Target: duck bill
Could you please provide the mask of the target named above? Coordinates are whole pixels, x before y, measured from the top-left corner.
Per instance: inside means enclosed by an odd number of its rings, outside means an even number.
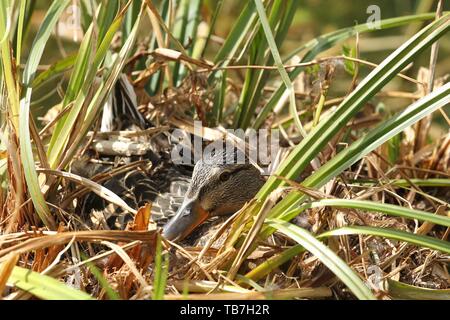
[[[167,239],[173,241],[178,241],[183,239],[187,236],[199,225],[203,222],[209,217],[209,213],[201,207],[198,201],[191,201],[182,205],[175,216],[164,226],[162,235]]]

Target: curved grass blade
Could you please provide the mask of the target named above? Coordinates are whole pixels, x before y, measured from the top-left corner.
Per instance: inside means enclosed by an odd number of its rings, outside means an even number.
[[[370,32],[377,30],[369,28],[366,23],[350,27],[344,28],[318,37],[309,41],[305,44],[295,50],[282,60],[285,63],[302,50],[308,50],[302,59],[302,62],[307,62],[312,60],[316,55],[325,50],[332,47],[337,43],[345,40],[359,33]],[[269,100],[259,114],[252,127],[257,129],[262,125],[269,114],[280,101],[287,99],[285,87],[281,87],[272,94]],[[413,22],[431,20],[435,18],[435,13],[426,13],[428,14],[413,15],[395,18],[380,20],[380,28],[385,29],[397,27]],[[290,80],[294,80],[304,68],[299,66],[289,73]]]
[[[162,249],[161,237],[158,233],[157,240],[155,258],[155,268],[154,283],[154,287],[152,299],[155,300],[162,300],[164,297],[165,288],[168,275],[168,270],[169,258],[167,252],[163,254]]]
[[[303,210],[307,208],[314,208],[326,206],[357,209],[366,211],[383,213],[389,215],[403,217],[411,219],[416,219],[420,221],[428,221],[440,225],[450,227],[450,218],[426,212],[389,204],[381,203],[370,201],[357,200],[339,199],[323,199],[323,200],[312,202],[301,206]]]
[[[425,300],[450,300],[450,289],[443,289],[443,290],[423,288],[410,285],[396,281],[391,279],[387,279],[388,287],[388,294],[395,299],[402,299]]]
[[[23,73],[23,83],[25,90],[25,95],[20,102],[19,127],[20,154],[24,170],[24,173],[30,195],[35,208],[38,215],[45,225],[53,229],[55,224],[50,211],[46,203],[40,188],[33,155],[29,127],[30,106],[32,91],[32,83],[46,44],[60,16],[65,8],[68,4],[70,0],[63,0],[61,1],[53,2],[49,9],[33,42],[26,66]]]
[[[339,257],[331,250],[307,231],[297,226],[287,222],[275,219],[271,219],[267,221],[268,225],[275,228],[279,231],[297,242],[314,255],[336,275],[353,293],[358,298],[362,300],[375,300],[375,298],[370,290],[353,270]]]
[[[33,81],[32,86],[34,90],[36,90],[45,83],[60,74],[71,69],[75,63],[77,56],[75,55],[70,55],[58,61],[51,65],[50,68],[44,71],[37,76]]]
[[[448,83],[417,101],[395,116],[387,121],[383,123],[355,142],[321,167],[304,181],[302,185],[306,187],[310,187],[319,188],[370,152],[375,149],[407,127],[415,123],[434,111],[450,103],[450,83]],[[278,216],[284,211],[305,199],[305,196],[299,192],[293,191],[274,207],[270,216],[274,217]]]
[[[340,41],[343,41],[359,33],[371,32],[381,30],[397,27],[414,22],[421,22],[435,19],[436,14],[432,11],[431,13],[427,13],[397,17],[393,18],[383,19],[379,21],[380,24],[378,29],[371,28],[367,22],[350,27],[343,28],[320,36],[309,41],[303,45],[295,49],[282,59],[284,63],[288,62],[293,57],[302,51],[308,50],[307,56],[312,57],[330,48]]]
[[[123,10],[110,26],[95,54],[93,61],[89,67],[89,71],[85,77],[83,85],[77,91],[72,93],[71,96],[77,95],[73,106],[68,114],[60,119],[56,125],[49,145],[48,152],[49,162],[52,168],[55,168],[59,166],[60,158],[66,146],[77,119],[85,102],[85,98],[86,98],[97,73],[106,55],[116,32],[119,28],[123,19]],[[80,56],[77,60],[85,60],[85,58]],[[85,35],[84,41],[90,41]],[[85,54],[87,55],[88,52],[87,47]]]
[[[46,169],[38,169],[39,172],[42,173],[63,177],[67,179],[72,181],[77,182],[90,189],[95,193],[106,200],[117,205],[125,210],[135,214],[138,212],[129,206],[123,199],[118,196],[113,192],[99,184],[89,179],[79,176],[75,174],[62,171]]]
[[[32,48],[28,58],[27,63],[24,69],[23,74],[23,83],[25,87],[30,87],[33,80],[45,47],[52,32],[60,16],[65,8],[69,4],[70,0],[62,0],[60,1],[56,1],[52,3],[36,35],[31,48]]]
[[[445,188],[450,187],[450,179],[439,178],[419,179],[412,178],[410,179],[395,179],[389,180],[388,185],[395,187],[408,187],[412,185],[420,186],[425,187],[443,187]],[[381,183],[377,180],[367,179],[360,179],[356,180],[349,180],[349,184],[357,184],[373,186],[374,185],[378,185]]]
[[[51,277],[34,272],[28,269],[15,266],[8,281],[8,282],[19,288],[32,294],[41,299],[50,300],[94,300],[91,296],[84,292],[80,291],[68,286],[61,282]]]
[[[413,234],[408,232],[398,230],[379,228],[375,227],[361,226],[350,226],[348,227],[344,227],[328,231],[318,236],[318,238],[322,238],[326,237],[335,236],[349,235],[356,234],[377,236],[401,241],[416,245],[421,247],[428,248],[440,251],[445,253],[450,254],[450,243],[446,241],[440,240],[432,237],[420,235]]]
[[[73,157],[79,146],[97,117],[101,108],[121,73],[126,61],[130,54],[136,39],[138,28],[140,24],[144,7],[141,7],[141,11],[138,16],[134,26],[129,37],[117,55],[105,77],[90,102],[87,108],[85,117],[80,129],[71,145],[68,148],[58,166],[59,169],[66,167]],[[105,50],[109,47],[110,43],[105,42],[107,38],[106,36],[105,39],[98,51]],[[71,111],[79,104],[84,104],[84,97],[77,97],[75,104]],[[100,55],[94,59],[94,65],[99,65],[104,56]],[[87,83],[88,87],[91,84]],[[88,89],[86,88],[86,94]]]
[[[19,109],[19,93],[16,84],[16,75],[14,72],[15,66],[13,66],[13,62],[11,54],[12,50],[9,39],[11,30],[11,25],[12,13],[11,15],[12,6],[11,1],[7,0],[0,5],[0,43],[1,57],[0,61],[2,69],[1,71],[2,75],[2,80],[4,81],[9,103],[9,107],[11,116],[11,120],[15,130],[17,132],[19,125],[18,121]]]
[[[257,16],[253,1],[249,1],[239,16],[232,29],[228,35],[225,41],[220,50],[216,55],[214,59],[214,63],[223,66],[227,66],[231,60],[246,37],[247,34],[251,27],[255,23]]]
[[[278,41],[276,41],[270,27],[283,17],[275,11],[271,16],[270,23],[267,18],[265,10],[261,0],[254,0],[267,43],[271,51],[273,59],[269,60],[269,65],[274,61],[281,76],[283,82],[286,88],[286,91],[289,96],[289,109],[291,114],[298,129],[303,136],[307,135],[302,125],[297,112],[295,95],[292,83],[284,67],[277,47],[284,38],[286,34],[280,31],[282,37],[278,37]],[[250,102],[243,102],[245,109],[242,116],[243,120],[239,122],[239,127],[246,128],[249,124],[251,118],[254,112],[254,107],[256,107],[257,98],[260,94],[260,86],[264,85],[267,78],[268,73],[261,70],[257,70],[256,73],[250,70],[247,73],[248,76],[254,75],[257,83],[249,86],[249,89],[254,89],[258,92],[252,92],[250,96],[252,98]],[[287,21],[289,25],[293,18],[292,12],[295,12],[296,3],[291,1],[288,3],[283,3],[292,7],[288,9],[285,20]],[[262,42],[258,51],[258,55],[261,55],[264,51],[266,43]],[[278,5],[275,9],[281,6],[281,2],[278,1],[274,3]],[[281,31],[287,31],[287,27],[286,27]],[[261,63],[256,60],[257,65]],[[261,74],[258,78],[257,74]]]
[[[363,80],[354,91],[350,93],[333,114],[324,121],[322,121],[310,132],[306,138],[302,140],[281,165],[275,174],[289,179],[293,179],[305,169],[310,162],[340,129],[361,109],[363,105],[418,54],[446,33],[450,28],[450,20],[448,14],[430,24],[401,46],[388,57]],[[276,188],[285,182],[278,180],[274,177],[270,177],[266,183],[260,191],[257,196],[260,200],[266,197]]]

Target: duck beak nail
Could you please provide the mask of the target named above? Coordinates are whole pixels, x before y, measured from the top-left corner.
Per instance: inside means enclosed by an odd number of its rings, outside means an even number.
[[[199,225],[209,217],[209,213],[205,210],[199,205],[198,201],[193,201],[184,205],[180,208],[175,216],[164,226],[162,235],[167,239],[172,241],[176,241],[181,240],[187,236]]]

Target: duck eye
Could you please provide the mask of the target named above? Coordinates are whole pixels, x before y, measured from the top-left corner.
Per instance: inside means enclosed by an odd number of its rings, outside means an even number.
[[[231,174],[230,172],[226,171],[222,173],[221,173],[219,178],[220,180],[220,181],[224,182],[228,180],[230,178]]]

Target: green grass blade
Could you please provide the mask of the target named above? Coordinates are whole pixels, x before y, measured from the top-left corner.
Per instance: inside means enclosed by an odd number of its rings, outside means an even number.
[[[223,66],[227,66],[236,53],[238,49],[242,44],[247,35],[247,34],[251,27],[255,23],[257,16],[253,1],[249,1],[239,16],[232,29],[228,35],[225,41],[220,50],[216,55],[214,59],[215,64],[220,64]]]
[[[0,62],[2,66],[2,76],[5,86],[9,102],[9,107],[11,116],[11,120],[15,129],[18,130],[19,100],[19,95],[16,84],[16,79],[17,77],[13,70],[15,69],[13,65],[11,53],[12,51],[9,40],[11,31],[10,28],[12,16],[11,16],[12,4],[10,0],[5,0],[0,7],[0,43],[1,57]]]
[[[27,1],[26,0],[22,0],[20,1],[19,10],[19,14],[17,27],[16,38],[16,66],[19,67],[21,62],[22,42],[23,38],[24,24],[25,17],[27,5]]]
[[[169,262],[168,257],[168,253],[162,253],[162,249],[161,236],[158,234],[156,247],[155,260],[154,280],[153,297],[152,295],[153,300],[162,300],[164,297],[165,288],[168,274],[168,266]]]
[[[395,187],[408,187],[412,185],[420,186],[425,187],[441,187],[445,188],[450,187],[450,179],[436,178],[422,179],[418,179],[413,178],[409,179],[395,179],[389,180],[388,185]],[[355,180],[349,180],[349,184],[358,184],[371,186],[376,185],[380,185],[380,181],[376,180],[362,179]]]
[[[123,24],[122,29],[122,45],[124,44],[130,35],[139,13],[141,5],[142,5],[142,0],[133,0],[135,1],[131,1],[130,5],[125,15]],[[107,1],[110,2],[115,2],[113,1]]]
[[[22,80],[25,87],[30,87],[33,80],[42,55],[45,47],[52,32],[60,16],[68,4],[69,4],[70,0],[63,0],[59,1],[56,1],[52,3],[37,33],[33,42],[29,56],[25,67],[23,73],[23,78]]]
[[[306,62],[310,61],[323,51],[332,47],[337,43],[345,40],[356,35],[358,33],[362,33],[375,31],[379,29],[368,28],[367,24],[366,23],[342,29],[323,35],[311,40],[294,51],[284,58],[282,62],[286,63],[294,56],[301,51],[308,50],[306,54],[302,57],[302,62]],[[380,28],[385,29],[397,27],[414,22],[421,21],[431,20],[435,18],[435,13],[426,13],[428,14],[415,15],[386,19],[380,21]],[[285,95],[285,88],[280,86],[272,95],[257,117],[252,127],[257,129],[262,125],[269,114]],[[304,69],[303,67],[298,67],[288,74],[291,80],[295,79]]]
[[[41,220],[50,228],[54,228],[55,224],[48,206],[41,191],[36,170],[32,149],[29,126],[30,106],[32,91],[32,83],[46,44],[61,14],[70,1],[68,0],[53,2],[48,11],[37,33],[32,45],[31,50],[23,74],[23,83],[25,90],[25,95],[20,102],[19,127],[20,154],[27,186],[33,203],[37,213]]]
[[[104,276],[101,270],[94,263],[90,261],[86,261],[88,258],[84,253],[80,253],[83,260],[85,260],[86,264],[90,271],[94,276],[97,280],[102,288],[104,289],[106,294],[110,300],[121,300],[120,296],[110,285],[108,281]]]
[[[307,187],[318,188],[342,172],[351,165],[388,140],[409,126],[415,123],[434,111],[450,102],[450,83],[447,84],[435,90],[428,95],[417,101],[395,116],[377,127],[342,151],[321,167],[304,181],[302,184]],[[299,192],[291,192],[272,210],[271,217],[277,217],[282,212],[305,199],[305,197]]]
[[[356,273],[339,257],[331,250],[307,231],[293,224],[280,220],[271,219],[267,221],[268,224],[287,236],[296,241],[315,256],[335,274],[353,293],[358,299],[365,300],[375,300],[375,298],[370,290]]]
[[[416,219],[420,221],[425,221],[444,226],[450,227],[450,218],[426,212],[384,203],[380,203],[371,201],[339,199],[322,199],[322,200],[302,205],[303,209],[310,208],[314,208],[326,206],[344,208],[349,208],[372,212],[379,212],[384,214],[412,219]]]
[[[59,168],[65,168],[72,159],[80,144],[83,140],[99,114],[100,109],[104,104],[119,76],[130,54],[137,37],[137,33],[142,17],[142,10],[139,14],[134,26],[129,37],[113,61],[108,73],[106,74],[105,79],[100,85],[96,93],[92,98],[87,108],[85,117],[80,129],[73,142],[68,148],[64,155],[64,157],[59,164]],[[97,55],[94,61],[94,65],[100,65],[100,61],[104,58],[103,53],[97,60]],[[78,97],[75,103],[74,108],[76,107],[78,103],[83,104],[84,102],[84,98]],[[103,46],[106,55],[106,49],[110,43],[102,44],[97,52],[101,52]],[[86,92],[90,88],[85,88]],[[108,37],[103,41],[107,41]]]
[[[91,24],[82,41],[74,65],[62,104],[62,109],[63,109],[76,98],[82,88],[83,84],[86,88],[86,76],[91,60],[91,56],[93,51],[94,24]],[[56,154],[52,151],[54,147],[59,148],[58,150],[61,150],[61,146],[65,144],[71,131],[69,128],[71,128],[75,122],[76,118],[78,114],[80,105],[79,104],[74,108],[72,108],[70,112],[66,114],[57,122],[54,132],[56,133],[65,132],[65,134],[57,135],[58,134],[53,134],[51,138],[48,150],[51,168],[56,167],[55,158]]]
[[[292,151],[288,157],[280,166],[275,175],[283,176],[289,179],[295,179],[307,166],[310,162],[347,122],[362,108],[364,104],[417,55],[447,32],[450,28],[450,21],[447,15],[430,24],[401,46],[388,57],[363,80],[354,91],[350,93],[333,114],[325,120],[321,121],[296,148]],[[275,188],[285,183],[271,176],[256,197],[260,199],[267,197]]]
[[[98,35],[99,41],[103,41],[107,33],[111,26],[114,21],[120,7],[120,1],[104,1],[100,9],[98,17]]]
[[[396,281],[391,279],[387,279],[388,287],[388,294],[395,299],[430,300],[450,300],[450,289],[435,289],[423,288],[410,285]]]
[[[111,44],[112,39],[122,23],[123,15],[119,15],[111,25],[96,52],[95,56],[83,83],[77,94],[74,104],[69,113],[61,118],[56,125],[48,149],[48,157],[51,168],[55,168],[59,166],[60,162],[60,158],[63,153],[81,110],[84,104],[89,91],[102,62],[106,55]],[[88,58],[79,56],[82,61],[86,60]],[[89,51],[87,49],[84,54],[87,55]]]
[[[173,34],[180,42],[185,48],[190,41],[195,44],[200,14],[200,9],[202,2],[201,0],[182,0],[179,6],[175,24]],[[175,86],[179,86],[187,72],[186,67],[182,64],[176,61],[173,71],[173,82]],[[193,44],[186,51],[191,57],[193,52]]]
[[[268,259],[254,268],[245,275],[245,277],[254,281],[258,281],[263,277],[268,274],[273,270],[277,268],[281,265],[287,262],[294,257],[305,251],[304,247],[300,245],[296,245]]]
[[[300,208],[286,212],[280,219],[285,220],[289,220],[308,208],[312,208],[326,206],[349,208],[358,209],[366,211],[379,212],[390,215],[415,219],[422,221],[426,221],[445,226],[450,226],[450,218],[444,216],[440,216],[417,210],[386,204],[368,201],[335,199],[325,199],[302,205]],[[303,247],[299,245],[292,247],[277,255],[269,259],[250,271],[245,276],[256,281],[260,279],[282,264],[285,263],[297,255],[304,251]],[[331,234],[323,234],[319,237],[329,236]]]
[[[16,266],[13,270],[8,282],[21,289],[32,294],[41,299],[50,300],[94,300],[91,296],[86,293],[70,287],[59,281],[51,277],[34,272],[28,269]]]
[[[344,227],[337,229],[332,230],[322,233],[318,238],[330,237],[331,236],[353,235],[353,234],[377,236],[405,242],[416,245],[420,247],[432,249],[437,250],[444,253],[450,254],[450,242],[441,240],[432,237],[420,235],[398,230],[364,226],[350,226],[348,227]]]
[[[268,21],[265,12],[264,7],[261,0],[255,0],[256,7],[258,12],[263,29],[274,60],[282,79],[287,91],[289,94],[290,108],[290,112],[293,118],[296,125],[303,136],[306,136],[306,133],[302,125],[297,112],[295,94],[291,81],[285,69],[274,38]],[[248,114],[250,117],[250,112]]]
[[[69,70],[74,66],[77,56],[78,55],[70,55],[65,58],[59,60],[51,65],[48,69],[42,72],[34,79],[32,84],[33,90],[37,90],[37,89],[48,81],[61,74]]]
[[[309,41],[303,45],[295,49],[282,59],[286,63],[293,57],[302,51],[308,50],[308,56],[313,57],[322,52],[332,47],[337,43],[354,36],[358,33],[370,32],[388,29],[401,26],[415,22],[421,22],[434,19],[436,14],[434,13],[427,13],[384,19],[380,20],[380,28],[376,29],[372,28],[366,23],[359,24],[354,26],[341,29],[322,35]]]
[[[224,1],[225,0],[218,0],[215,5],[216,5],[216,7],[212,16],[208,34],[205,40],[205,44],[204,45],[200,56],[203,58],[205,53],[206,48],[208,48],[208,45],[211,38],[211,36],[215,31],[215,30],[217,19],[222,8]]]
[[[214,59],[215,65],[228,66],[235,56],[239,48],[243,45],[244,41],[247,37],[247,35],[256,21],[257,15],[253,1],[248,1],[246,5],[233,26],[224,43]],[[224,104],[224,100],[222,97],[223,87],[226,86],[226,73],[222,70],[218,70],[210,75],[208,80],[210,84],[216,83],[214,93],[214,105],[212,114],[208,116],[209,123],[212,125],[218,124],[217,123],[221,117]]]
[[[93,34],[94,26],[95,25],[91,24],[84,37],[81,44],[66,91],[63,102],[62,108],[66,107],[76,96],[83,84],[85,79],[94,46],[92,42],[93,40]]]

